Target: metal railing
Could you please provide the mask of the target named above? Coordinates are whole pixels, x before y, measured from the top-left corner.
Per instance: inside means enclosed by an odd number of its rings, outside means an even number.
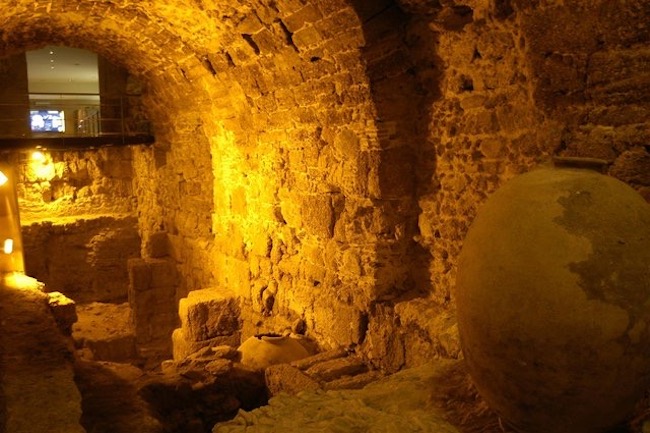
[[[45,138],[131,136],[151,135],[151,127],[138,96],[108,96],[93,94],[48,94],[26,95],[25,102],[0,102],[0,139],[23,138]]]

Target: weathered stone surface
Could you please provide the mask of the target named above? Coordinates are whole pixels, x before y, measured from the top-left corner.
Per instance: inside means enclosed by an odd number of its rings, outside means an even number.
[[[335,349],[315,354],[315,355],[292,362],[291,365],[301,370],[306,370],[311,367],[319,363],[345,357],[349,353],[344,349]]]
[[[235,347],[239,346],[241,337],[238,332],[230,335],[218,336],[208,340],[196,341],[192,341],[187,339],[183,328],[176,328],[172,334],[172,353],[174,361],[179,361],[200,350],[207,347],[216,347],[225,345]]]
[[[322,362],[310,367],[304,372],[309,376],[319,381],[328,382],[346,376],[353,376],[364,372],[367,370],[367,366],[359,359],[355,357],[345,357]]]
[[[650,154],[645,148],[633,148],[620,155],[610,169],[610,174],[615,177],[629,184],[636,185],[642,185],[646,186],[650,185]]]
[[[53,222],[36,222],[25,227],[23,231],[23,241],[28,274],[47,284],[49,290],[58,291],[73,299],[78,303],[96,302],[123,302],[127,295],[128,281],[127,260],[140,255],[140,240],[137,230],[135,217],[106,216],[91,219],[69,220],[57,220]]]
[[[128,304],[91,303],[77,306],[78,321],[72,326],[72,334],[76,347],[84,351],[84,358],[99,361],[130,362],[136,359],[136,338],[130,318],[130,309]]]
[[[191,341],[201,341],[210,339],[220,336],[230,335],[237,332],[240,328],[239,308],[239,300],[231,292],[219,289],[203,289],[190,292],[187,297],[180,300],[179,307],[179,313],[181,324],[186,338]]]
[[[218,424],[212,429],[213,433],[266,432],[272,431],[295,432],[350,431],[377,431],[398,432],[413,431],[415,425],[420,431],[447,433],[457,433],[461,431],[444,419],[444,409],[442,401],[448,400],[434,398],[438,383],[444,383],[448,366],[444,361],[437,364],[428,364],[424,367],[405,371],[379,381],[359,390],[316,392],[304,392],[294,396],[283,394],[271,398],[267,407],[248,412],[240,412],[234,420]]]
[[[316,301],[317,309],[315,312],[315,317],[318,323],[328,324],[328,327],[321,327],[317,330],[331,347],[347,346],[360,343],[363,337],[365,322],[365,316],[360,310],[350,305],[344,304],[338,301],[332,301],[325,298],[320,298]],[[332,320],[335,316],[337,320]]]
[[[151,234],[145,244],[145,249],[147,257],[154,258],[160,258],[165,257],[169,255],[169,242],[168,237],[166,232],[157,232]]]
[[[58,430],[73,433],[82,433],[86,431],[80,424],[82,412],[82,401],[80,393],[75,383],[75,373],[72,363],[73,357],[68,339],[59,331],[47,303],[48,298],[46,294],[23,285],[10,282],[5,276],[0,283],[0,313],[3,319],[0,323],[0,363],[3,375],[1,400],[3,407],[0,412],[3,430],[7,432],[45,432]],[[47,405],[43,400],[48,398]]]
[[[131,362],[137,358],[136,354],[135,335],[124,335],[110,338],[106,338],[95,340],[83,340],[83,347],[87,350],[86,357],[96,361],[107,361],[127,363]]]
[[[294,395],[303,391],[311,391],[320,389],[320,385],[317,381],[302,373],[299,369],[288,364],[279,364],[268,367],[264,372],[266,385],[268,390],[269,396],[274,396],[283,393]]]
[[[240,355],[236,348],[232,346],[226,345],[215,346],[211,347],[211,351],[213,356],[234,361],[238,360]]]
[[[168,259],[137,258],[128,260],[129,282],[128,299],[131,310],[131,320],[133,324],[139,353],[146,353],[148,358],[163,359],[172,355],[172,343],[170,336],[177,325],[178,319],[175,303],[178,280],[176,270],[172,261]]]
[[[421,299],[410,300],[395,304],[395,314],[399,319],[405,339],[405,351],[406,365],[410,367],[429,362],[433,359],[440,357],[458,358],[461,354],[457,325],[455,315],[429,300]],[[418,344],[417,339],[418,334],[429,341],[424,344]]]
[[[50,292],[48,295],[48,303],[53,314],[56,322],[59,327],[64,333],[69,334],[71,333],[73,324],[77,321],[76,305],[74,301],[59,292]]]
[[[359,389],[360,389],[384,376],[379,371],[373,370],[366,372],[351,376],[346,376],[324,383],[323,388],[326,390]]]

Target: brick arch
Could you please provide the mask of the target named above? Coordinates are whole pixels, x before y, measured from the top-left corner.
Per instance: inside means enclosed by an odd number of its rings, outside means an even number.
[[[0,50],[0,56],[15,54],[49,44],[71,46],[90,50],[125,68],[145,84],[144,106],[153,125],[157,141],[154,147],[134,150],[135,176],[141,229],[145,240],[154,226],[178,226],[178,215],[185,203],[177,197],[156,198],[165,190],[173,190],[175,182],[197,182],[194,178],[211,176],[209,141],[202,131],[196,131],[196,124],[206,124],[214,120],[208,111],[199,109],[202,103],[210,100],[209,92],[200,85],[202,76],[210,73],[179,35],[172,33],[173,23],[147,16],[137,9],[116,9],[108,2],[94,3],[80,2],[77,8],[69,2],[47,8],[23,2],[25,6],[3,9]],[[197,160],[192,173],[179,166],[179,160],[184,157]],[[211,206],[200,210],[206,213],[204,225],[195,230],[208,234]],[[212,193],[212,182],[201,182],[202,193],[210,197]],[[162,202],[160,206],[149,207],[146,202]],[[189,118],[194,125],[187,126]],[[172,205],[165,205],[176,200]]]
[[[186,291],[210,286],[229,287],[249,301],[253,314],[261,313],[255,304],[263,289],[276,285],[275,313],[286,318],[304,317],[309,329],[327,345],[362,343],[371,306],[378,298],[376,269],[384,263],[378,255],[400,254],[382,246],[380,240],[402,215],[388,209],[400,200],[376,207],[376,199],[392,189],[390,163],[403,161],[398,151],[382,159],[380,137],[386,130],[378,125],[378,110],[371,89],[366,60],[359,49],[366,43],[362,19],[346,0],[296,0],[244,2],[232,6],[232,2],[183,1],[167,2],[30,2],[25,0],[4,12],[0,54],[52,42],[90,49],[123,66],[149,83],[147,102],[158,140],[153,151],[136,157],[143,231],[152,231],[162,223],[170,234]],[[405,191],[389,192],[388,201]],[[343,318],[333,324],[331,317]]]

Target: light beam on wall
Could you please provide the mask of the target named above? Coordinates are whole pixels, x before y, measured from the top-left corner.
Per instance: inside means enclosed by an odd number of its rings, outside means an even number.
[[[49,153],[41,150],[36,150],[31,155],[31,160],[28,166],[30,175],[30,177],[34,178],[39,181],[48,181],[54,178],[56,174],[56,168]]]
[[[0,163],[0,235],[2,251],[5,254],[0,254],[0,274],[4,275],[17,272],[24,273],[24,262],[23,255],[21,231],[16,190],[15,177],[11,166],[5,163]]]
[[[3,244],[3,252],[6,254],[11,254],[13,251],[13,239],[5,239],[4,243]]]

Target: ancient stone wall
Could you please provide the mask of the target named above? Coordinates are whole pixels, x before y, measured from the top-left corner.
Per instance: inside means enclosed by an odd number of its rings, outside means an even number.
[[[286,1],[276,7],[262,6],[243,20],[238,28],[241,35],[224,48],[225,62],[214,61],[217,74],[225,73],[238,81],[241,91],[242,117],[218,125],[217,139],[212,142],[215,208],[213,223],[218,269],[231,270],[216,275],[217,281],[243,295],[254,314],[245,324],[245,334],[269,327],[283,327],[289,321],[302,318],[312,334],[328,345],[360,343],[363,337],[366,311],[374,296],[374,283],[376,238],[373,234],[372,197],[378,195],[376,127],[372,120],[374,108],[368,99],[369,90],[357,47],[363,43],[360,24],[353,9],[341,3],[310,4]]]
[[[106,148],[96,150],[68,151],[40,151],[35,155],[36,149],[3,154],[3,158],[13,165],[19,178],[17,185],[22,224],[27,225],[37,222],[57,219],[61,221],[95,217],[109,214],[122,216],[133,214],[135,201],[132,186],[133,173],[131,148],[126,147]]]
[[[51,291],[60,291],[78,302],[126,300],[128,281],[126,262],[127,258],[139,256],[141,247],[134,210],[132,183],[133,176],[131,148],[103,148],[98,150],[75,151],[55,151],[41,150],[35,155],[33,151],[4,152],[2,157],[13,166],[18,179],[17,186],[27,274],[47,284]]]
[[[645,175],[648,157],[645,146],[648,142],[647,100],[648,62],[646,46],[648,41],[647,20],[650,10],[645,2],[635,1],[623,4],[603,1],[591,2],[574,0],[569,2],[542,1],[538,2],[466,2],[473,6],[473,20],[460,31],[440,31],[438,55],[445,66],[442,96],[433,106],[430,128],[433,146],[423,155],[437,167],[431,179],[432,190],[421,197],[420,242],[430,250],[433,258],[430,266],[435,300],[444,304],[449,302],[454,281],[456,258],[468,227],[481,203],[508,178],[549,160],[552,155],[602,158],[610,162],[609,174],[629,183],[647,196],[648,179]]]
[[[339,0],[228,1],[18,1],[3,10],[1,56],[53,42],[88,48],[125,67],[145,84],[144,104],[156,134],[156,145],[132,150],[133,190],[116,195],[116,208],[131,210],[137,217],[145,257],[152,243],[166,233],[170,259],[178,266],[180,286],[173,303],[196,289],[214,288],[240,297],[243,334],[282,330],[299,320],[322,346],[359,346],[377,366],[391,370],[418,364],[433,356],[459,356],[452,305],[455,267],[464,236],[482,202],[507,179],[557,155],[604,157],[612,162],[609,173],[628,182],[648,196],[647,113],[648,4],[642,0],[622,2],[575,0],[553,1],[480,0],[454,1],[414,0],[364,2]],[[114,169],[112,153],[104,167]]]
[[[61,292],[78,303],[101,302],[126,302],[129,283],[127,268],[127,259],[140,256],[140,237],[137,230],[137,220],[133,217],[122,217],[104,216],[91,219],[68,220],[60,223],[56,219],[23,226],[23,237],[26,274],[47,284],[48,290]]]

